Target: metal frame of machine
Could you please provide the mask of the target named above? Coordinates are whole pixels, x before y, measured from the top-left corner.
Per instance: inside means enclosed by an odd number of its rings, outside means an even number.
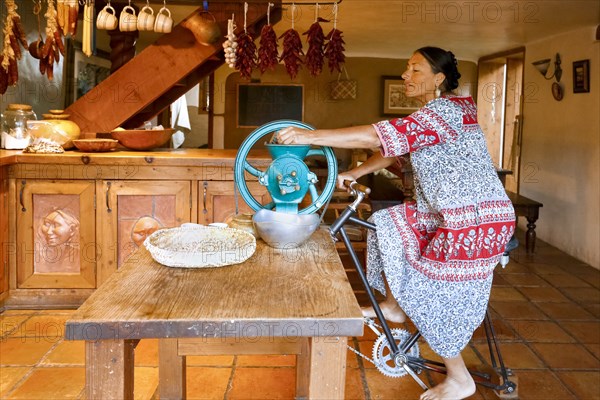
[[[372,319],[365,318],[365,323],[377,336],[373,349],[373,360],[351,348],[351,350],[373,363],[383,375],[391,377],[400,377],[409,374],[425,391],[429,388],[418,375],[421,371],[426,370],[446,374],[445,364],[420,357],[417,343],[421,335],[419,331],[412,333],[402,329],[390,329],[376,300],[373,291],[368,283],[363,267],[345,230],[345,224],[350,223],[375,231],[377,226],[355,216],[359,205],[370,192],[370,189],[355,182],[347,182],[351,188],[351,193],[355,197],[355,201],[347,207],[330,227],[330,233],[335,240],[340,235],[349,253],[370,300],[381,326],[377,325]],[[501,397],[512,398],[516,396],[516,383],[511,379],[512,373],[505,365],[500,350],[489,312],[488,311],[483,322],[493,371],[500,376],[500,384],[493,383],[492,374],[469,370],[474,379],[475,383],[492,389]],[[500,262],[503,268],[509,262],[509,252],[518,246],[518,241],[513,237],[506,248]],[[383,329],[381,333],[377,328]]]

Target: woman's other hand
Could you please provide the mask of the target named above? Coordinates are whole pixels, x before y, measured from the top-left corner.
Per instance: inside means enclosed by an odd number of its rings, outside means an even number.
[[[279,131],[277,135],[277,144],[311,144],[310,138],[314,135],[314,131],[296,127],[288,127]]]
[[[352,171],[348,171],[339,174],[338,173],[336,186],[340,189],[343,189],[350,193],[351,189],[343,183],[345,182],[343,181],[348,181],[352,182],[356,180],[357,178],[350,172]]]

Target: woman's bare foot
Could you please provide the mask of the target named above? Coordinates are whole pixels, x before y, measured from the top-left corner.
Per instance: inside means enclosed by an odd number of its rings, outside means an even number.
[[[381,310],[384,316],[387,321],[398,323],[403,323],[406,319],[406,315],[402,309],[395,300],[393,301],[384,300],[383,302],[379,304]],[[361,308],[363,316],[369,318],[377,318],[375,311],[373,307],[364,307],[366,308]]]
[[[420,397],[420,400],[453,400],[464,399],[474,394],[476,390],[474,381],[469,375],[468,378],[458,381],[450,377],[446,377],[444,381],[423,393]]]

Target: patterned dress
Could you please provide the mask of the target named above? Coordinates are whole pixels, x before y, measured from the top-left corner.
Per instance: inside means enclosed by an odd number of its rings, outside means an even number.
[[[444,358],[456,357],[468,343],[473,332],[484,319],[491,288],[493,270],[513,233],[515,220],[514,210],[498,177],[488,152],[484,135],[477,123],[476,106],[471,97],[445,97],[432,100],[419,110],[405,118],[379,122],[374,125],[382,144],[382,154],[386,157],[400,156],[409,153],[414,175],[416,200],[373,213],[372,220],[378,228],[368,236],[367,276],[371,285],[385,295],[384,273],[394,297],[434,351]]]

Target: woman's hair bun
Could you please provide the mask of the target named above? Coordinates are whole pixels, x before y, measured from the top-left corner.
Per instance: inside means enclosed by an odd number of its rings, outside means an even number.
[[[416,51],[425,57],[431,66],[434,73],[442,72],[446,78],[443,84],[443,90],[448,91],[455,89],[459,86],[458,80],[460,79],[461,75],[458,70],[458,62],[452,51],[447,51],[437,47],[423,47]]]

